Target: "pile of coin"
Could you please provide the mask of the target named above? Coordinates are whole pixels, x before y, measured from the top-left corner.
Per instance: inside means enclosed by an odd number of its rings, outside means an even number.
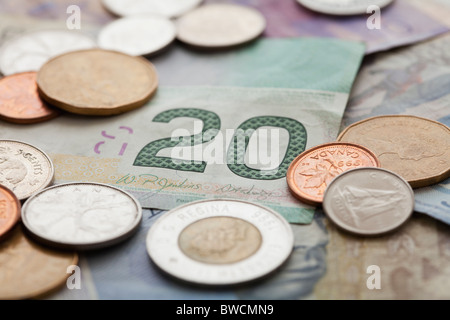
[[[383,115],[362,120],[349,126],[342,131],[335,142],[313,147],[300,154],[290,165],[287,175],[287,183],[294,196],[304,203],[323,207],[324,211],[331,220],[344,230],[362,235],[375,235],[395,230],[408,219],[414,210],[414,194],[412,188],[428,186],[444,180],[450,176],[450,129],[441,123],[424,118],[408,115]]]

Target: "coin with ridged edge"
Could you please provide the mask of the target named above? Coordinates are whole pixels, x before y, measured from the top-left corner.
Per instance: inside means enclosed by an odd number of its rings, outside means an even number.
[[[9,140],[0,140],[0,184],[4,185],[13,192],[19,200],[25,200],[33,194],[47,187],[53,182],[54,176],[54,169],[53,164],[49,156],[43,151],[35,146],[21,141]]]
[[[0,299],[5,300],[14,300],[23,299],[40,298],[58,289],[63,286],[70,275],[67,271],[69,267],[78,264],[78,253],[71,251],[66,251],[54,250],[40,245],[30,239],[23,233],[23,226],[19,223],[11,232],[0,244],[0,277],[1,281],[0,290]]]
[[[410,183],[413,188],[423,187],[438,183],[450,177],[450,128],[444,124],[430,119],[409,115],[383,115],[365,119],[348,126],[338,136],[337,140],[342,142],[355,143],[362,145],[372,150],[379,160],[381,167],[397,173]]]
[[[38,92],[44,100],[52,105],[72,113],[87,115],[113,115],[123,113],[143,106],[153,95],[156,91],[158,86],[158,76],[153,64],[141,57],[133,56],[116,51],[99,49],[75,51],[58,56],[50,60],[42,66],[37,75]]]
[[[186,204],[164,213],[151,227],[148,232],[146,241],[148,254],[154,263],[164,272],[180,280],[201,285],[233,285],[254,280],[269,275],[281,266],[289,257],[293,248],[293,234],[291,226],[282,216],[270,209],[260,205],[245,201],[226,199],[214,199],[197,201]]]
[[[327,216],[337,225],[343,229],[356,234],[363,235],[376,235],[389,232],[399,227],[409,219],[413,212],[414,208],[414,194],[412,189],[408,182],[394,172],[385,169],[372,167],[352,169],[341,174],[334,179],[329,185],[326,190],[323,201],[323,208]]]
[[[102,248],[116,244],[130,237],[137,231],[142,219],[142,209],[138,201],[127,192],[109,185],[97,183],[78,182],[57,185],[47,188],[29,198],[23,205],[21,216],[24,225],[31,236],[38,241],[50,246],[64,249],[87,250]]]

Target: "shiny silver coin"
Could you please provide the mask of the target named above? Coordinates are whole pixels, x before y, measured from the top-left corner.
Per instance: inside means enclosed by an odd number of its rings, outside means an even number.
[[[142,219],[142,209],[138,201],[133,196],[122,190],[105,184],[80,182],[56,185],[43,190],[29,198],[23,205],[21,214],[23,223],[32,236],[45,244],[61,248],[81,250],[96,249],[112,245],[122,241],[131,236],[138,228]]]
[[[266,19],[260,12],[255,9],[241,5],[229,4],[209,4],[197,8],[185,14],[177,20],[177,39],[187,44],[198,47],[211,48],[219,48],[239,45],[253,40],[261,35],[266,27]]]
[[[214,199],[194,202],[181,206],[163,214],[149,230],[146,241],[148,254],[156,265],[165,272],[179,279],[193,283],[207,285],[231,285],[250,281],[267,275],[275,270],[287,260],[293,249],[293,233],[291,227],[284,218],[272,210],[259,205],[243,201],[223,199]]]
[[[38,71],[42,65],[51,58],[63,53],[77,50],[88,49],[96,47],[96,41],[91,37],[81,32],[74,30],[56,30],[43,30],[27,33],[11,39],[4,43],[0,48],[0,72],[4,75],[9,75],[21,72],[32,71]]]
[[[98,36],[98,44],[102,49],[119,51],[134,56],[145,56],[159,52],[171,44],[175,40],[176,32],[175,24],[170,20],[164,17],[147,15],[140,15],[121,18],[114,21],[104,27],[100,32]]]
[[[26,199],[35,193],[47,187],[52,183],[54,176],[54,169],[53,164],[49,156],[42,150],[34,146],[24,142],[12,140],[0,140],[0,184],[11,190],[20,201]]]
[[[347,231],[361,235],[375,235],[385,233],[394,230],[403,224],[411,215],[414,209],[414,194],[412,189],[408,182],[395,173],[385,169],[373,167],[365,167],[363,168],[352,169],[341,174],[332,181],[327,188],[324,195],[323,208],[328,217],[337,225]]]
[[[102,0],[102,3],[107,10],[118,16],[129,16],[139,14],[153,14],[163,16],[169,18],[175,18],[198,6],[204,0],[129,0],[125,1],[121,0]]]
[[[331,15],[352,15],[361,14],[372,13],[371,9],[368,13],[368,8],[372,8],[374,6],[382,8],[390,4],[394,0],[297,0],[300,4],[309,9],[318,12]]]

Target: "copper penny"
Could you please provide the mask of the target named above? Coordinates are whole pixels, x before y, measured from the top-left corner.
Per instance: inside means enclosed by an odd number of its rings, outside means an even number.
[[[23,232],[22,225],[18,224],[12,231],[5,240],[0,243],[0,299],[5,300],[9,300],[28,299],[42,296],[51,292],[62,286],[70,275],[67,271],[67,267],[78,264],[78,256],[76,252],[59,251],[53,250],[39,245],[30,240]]]
[[[50,107],[43,102],[39,96],[36,83],[36,72],[25,72],[15,74],[5,77],[0,80],[0,118],[9,122],[25,124],[41,122],[51,119],[59,115],[60,111]]]
[[[37,83],[39,93],[43,99],[52,105],[72,113],[87,115],[111,115],[118,114],[132,110],[142,106],[151,98],[156,91],[158,84],[156,69],[149,61],[141,57],[136,57],[121,52],[99,49],[88,49],[62,54],[50,60],[42,66],[37,75]]]
[[[4,186],[0,185],[0,239],[4,235],[16,224],[20,217],[21,211],[21,205],[18,199],[13,192]]]
[[[329,183],[340,174],[350,169],[361,167],[379,167],[379,162],[376,156],[368,149],[362,146],[355,144],[336,142],[315,146],[305,151],[295,158],[289,167],[286,178],[289,187],[294,196],[303,202],[312,205],[321,205],[324,193]]]
[[[357,122],[344,129],[337,139],[338,141],[355,143],[365,146],[374,152],[379,159],[381,167],[392,171],[400,175],[414,188],[422,187],[434,184],[444,180],[450,176],[450,128],[437,121],[410,115],[385,115],[370,118]]]

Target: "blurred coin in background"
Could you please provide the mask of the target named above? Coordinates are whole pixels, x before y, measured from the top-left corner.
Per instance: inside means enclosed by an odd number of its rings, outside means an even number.
[[[368,8],[372,6],[376,6],[380,8],[380,9],[390,4],[394,0],[297,0],[300,4],[309,9],[317,12],[332,15],[351,15],[366,14],[371,12],[367,12]]]
[[[140,14],[155,14],[170,18],[175,18],[185,13],[199,5],[204,0],[126,0],[128,1],[120,0],[102,0],[102,3],[107,10],[118,16],[126,16]]]
[[[220,48],[238,45],[249,42],[260,36],[264,31],[266,27],[266,18],[257,10],[246,6],[231,4],[209,4],[197,8],[185,14],[177,20],[177,39],[185,43],[196,47],[211,48]]]
[[[38,71],[41,66],[51,58],[60,54],[76,50],[93,48],[97,46],[96,41],[88,35],[76,30],[61,30],[56,29],[52,30],[42,30],[27,33],[11,39],[4,43],[0,48],[0,72],[4,75],[10,75],[16,73],[30,71]]]
[[[98,44],[100,48],[119,51],[134,56],[146,56],[160,52],[171,44],[175,40],[176,30],[174,23],[170,20],[161,16],[143,15],[131,16],[118,19],[105,26],[100,32],[98,36]]]

